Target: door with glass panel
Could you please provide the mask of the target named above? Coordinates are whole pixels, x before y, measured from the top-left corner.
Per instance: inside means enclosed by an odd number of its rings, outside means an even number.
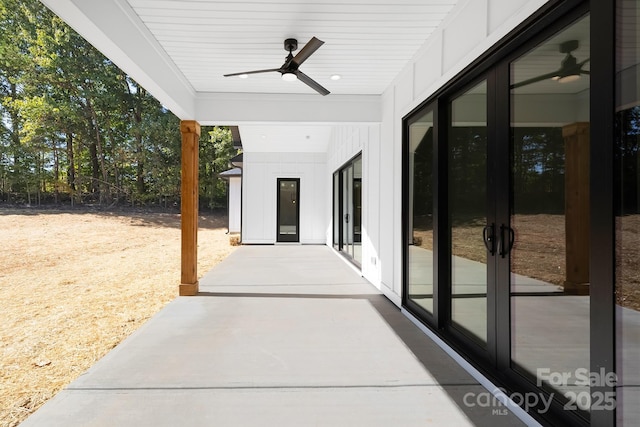
[[[404,131],[404,268],[406,305],[481,363],[504,374],[520,388],[554,403],[554,411],[589,420],[592,407],[590,386],[584,375],[592,371],[591,361],[590,250],[591,149],[590,132],[590,16],[578,8],[501,59],[476,79],[450,90],[408,117]],[[636,154],[627,156],[635,162]],[[594,404],[610,405],[609,401]]]
[[[479,80],[445,101],[429,105],[411,118],[406,129],[404,153],[404,163],[407,172],[404,177],[406,222],[405,227],[405,277],[407,301],[410,306],[439,327],[443,326],[453,334],[481,353],[486,353],[490,318],[488,314],[490,286],[495,268],[487,266],[493,253],[485,244],[485,240],[492,240],[493,232],[489,225],[495,223],[493,205],[488,199],[489,151],[487,132],[487,80]],[[436,117],[447,116],[446,126]]]
[[[406,226],[405,262],[406,290],[408,301],[431,318],[434,314],[434,298],[438,289],[434,285],[434,185],[435,181],[434,170],[434,106],[429,106],[410,121],[405,138],[404,161],[407,172],[405,176],[407,221]]]
[[[458,333],[472,345],[487,351],[489,294],[494,278],[489,276],[494,270],[487,265],[495,253],[495,236],[494,203],[489,198],[488,186],[489,170],[489,150],[487,132],[487,80],[482,80],[451,99],[448,104],[449,119],[447,134],[448,189],[447,194],[449,258],[450,266],[448,280],[450,300],[450,328]]]
[[[341,227],[342,215],[341,211],[342,207],[341,198],[341,176],[339,171],[336,171],[333,175],[333,246],[336,250],[340,250],[341,246]]]
[[[359,155],[333,174],[334,231],[333,233],[334,247],[356,264],[361,265],[362,261],[362,178],[362,157]]]
[[[341,250],[351,257],[353,257],[353,246],[354,242],[353,227],[354,222],[353,195],[353,165],[350,165],[342,170],[342,204],[343,208],[342,227],[342,237],[343,245]]]
[[[447,138],[447,194],[449,254],[450,329],[470,345],[486,349],[488,357],[502,367],[509,367],[534,385],[546,389],[561,402],[590,390],[575,373],[590,369],[589,266],[589,161],[589,15],[570,22],[562,29],[547,35],[513,59],[498,66],[487,78],[449,99]],[[559,383],[550,380],[549,373],[559,373],[567,379]],[[589,401],[576,402],[578,410],[589,411]]]
[[[277,181],[277,201],[278,205],[277,216],[277,242],[299,242],[299,188],[300,180],[296,178],[279,178]]]
[[[508,271],[510,324],[509,349],[511,367],[534,384],[548,390],[551,396],[562,402],[568,402],[587,418],[590,400],[576,397],[589,396],[589,383],[580,380],[578,372],[590,372],[590,276],[590,211],[589,156],[590,150],[589,97],[590,17],[586,15],[570,23],[560,30],[548,36],[508,64],[510,80],[509,202],[507,215],[500,217],[510,251],[501,258],[503,271]]]

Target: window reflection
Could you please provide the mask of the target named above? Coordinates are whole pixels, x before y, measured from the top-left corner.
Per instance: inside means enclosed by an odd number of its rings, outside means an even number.
[[[511,64],[511,122],[512,139],[511,152],[512,199],[510,224],[516,236],[511,256],[511,309],[512,359],[514,368],[531,377],[532,381],[552,390],[559,390],[557,397],[568,391],[578,393],[589,390],[588,385],[577,383],[575,375],[568,375],[565,381],[550,383],[542,372],[575,373],[577,369],[589,369],[590,340],[589,331],[589,150],[589,17],[585,17],[550,38]],[[569,76],[565,65],[568,61],[576,64]],[[589,410],[589,402],[577,402],[579,409]]]
[[[409,298],[429,312],[433,314],[433,142],[433,111],[427,111],[409,126],[408,168],[409,178],[408,198],[409,210],[408,218],[409,222],[407,282]]]
[[[451,258],[451,319],[454,326],[484,347],[487,339],[487,252],[483,239],[483,230],[487,223],[487,83],[483,81],[451,102],[451,114],[448,132],[448,197]]]

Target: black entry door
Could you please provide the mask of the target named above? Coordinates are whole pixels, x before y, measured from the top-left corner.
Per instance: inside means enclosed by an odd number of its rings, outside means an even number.
[[[277,181],[278,206],[277,215],[277,242],[299,242],[299,188],[300,180],[297,178],[279,178]]]

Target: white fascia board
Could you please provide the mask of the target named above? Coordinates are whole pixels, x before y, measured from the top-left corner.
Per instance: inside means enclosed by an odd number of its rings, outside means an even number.
[[[195,92],[184,76],[176,67],[125,0],[41,0],[41,2],[126,73],[130,76],[177,116],[185,120],[192,120],[195,116]]]
[[[322,96],[314,94],[274,94],[252,93],[198,93],[196,100],[196,120],[203,125],[238,125],[250,123],[309,123],[322,124],[345,123],[379,123],[382,117],[381,110],[381,95],[332,95]]]

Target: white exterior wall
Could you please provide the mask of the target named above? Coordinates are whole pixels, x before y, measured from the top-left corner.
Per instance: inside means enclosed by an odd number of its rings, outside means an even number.
[[[326,170],[326,153],[285,153],[245,152],[243,156],[243,178],[242,241],[246,244],[272,244],[276,242],[277,202],[277,178],[300,178],[300,197],[299,201],[300,215],[300,244],[324,244],[326,240],[325,233],[329,219],[323,214],[326,209],[326,200],[324,196],[327,192],[325,176]]]
[[[382,96],[382,123],[370,136],[368,140],[360,143],[363,147],[364,172],[363,185],[368,185],[367,202],[362,205],[368,231],[373,231],[365,250],[363,243],[363,275],[378,287],[397,305],[401,305],[402,283],[402,216],[401,208],[402,194],[402,118],[415,108],[514,28],[545,4],[547,0],[468,0],[461,2],[391,84]],[[334,148],[338,153],[345,152],[338,158],[343,159],[356,152],[351,148]],[[378,261],[375,267],[371,265],[371,256],[378,256]],[[350,140],[343,135],[340,139]],[[330,167],[330,174],[336,169]]]
[[[379,193],[379,176],[378,172],[380,160],[380,125],[359,125],[335,127],[328,148],[326,174],[327,196],[327,205],[326,214],[330,220],[326,232],[326,244],[331,246],[333,242],[333,174],[350,160],[362,152],[362,275],[376,286],[380,287],[380,256],[377,250],[380,246]]]
[[[241,205],[242,183],[241,177],[230,177],[229,179],[228,198],[228,223],[229,233],[239,233],[241,230]]]

